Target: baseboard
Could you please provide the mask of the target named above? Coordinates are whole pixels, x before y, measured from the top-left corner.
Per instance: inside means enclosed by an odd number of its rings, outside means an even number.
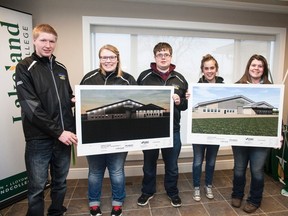
[[[87,178],[88,174],[88,168],[71,168],[68,175],[67,179],[83,179]],[[130,176],[143,176],[142,165],[131,165],[129,166],[125,166],[125,173],[127,177]],[[232,169],[233,167],[234,162],[233,158],[228,160],[220,160],[216,161],[216,164],[215,169],[218,170],[223,170]],[[190,162],[182,162],[184,163],[179,163],[179,171],[180,173],[184,173],[191,172],[192,170],[192,163]],[[157,169],[157,174],[164,174],[164,164],[158,164]],[[105,176],[105,177],[109,177],[106,169]],[[203,169],[204,171],[205,164],[204,162],[203,165]]]

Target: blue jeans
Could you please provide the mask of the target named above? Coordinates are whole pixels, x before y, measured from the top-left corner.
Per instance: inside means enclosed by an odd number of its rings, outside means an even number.
[[[88,183],[88,192],[89,206],[96,206],[94,205],[100,206],[101,202],[100,203],[101,196],[102,184],[106,168],[108,168],[111,183],[112,193],[112,206],[122,206],[123,203],[126,196],[125,187],[125,177],[124,166],[127,156],[127,152],[120,153],[115,153],[109,154],[95,155],[87,156],[88,166],[89,164]]]
[[[203,159],[204,160],[205,151],[206,149],[206,153],[205,180],[205,185],[208,186],[212,185],[213,177],[215,166],[216,159],[219,148],[219,145],[211,145],[193,144],[193,156],[194,154],[193,161],[193,167],[192,171],[193,175],[193,183],[194,187],[200,187],[200,183],[202,170]]]
[[[261,204],[264,186],[264,168],[265,162],[270,148],[258,147],[252,147],[232,146],[233,153],[234,157],[234,175],[232,193],[232,198],[236,198],[243,199],[244,195],[244,190],[246,182],[246,170],[249,162],[251,175],[251,179],[250,190],[247,202],[249,202],[257,207]]]
[[[50,164],[51,185],[51,189],[50,196],[52,201],[50,206],[48,209],[48,216],[54,216],[63,215],[63,204],[66,192],[66,180],[69,170],[70,166],[71,152],[71,146],[67,146],[59,141],[55,139],[46,139],[42,140],[32,140],[26,142],[25,155],[25,161],[28,178],[28,209],[27,216],[44,216],[44,189],[48,179],[48,170]]]
[[[165,166],[165,170],[164,185],[167,195],[171,197],[178,195],[178,190],[177,185],[179,172],[178,174],[178,159],[181,148],[180,132],[174,132],[173,148],[165,148],[161,149],[162,156]],[[142,182],[142,193],[148,195],[153,195],[156,191],[156,182],[157,162],[159,154],[159,149],[154,149],[150,150],[143,150],[144,156],[144,164],[143,168],[144,176]]]

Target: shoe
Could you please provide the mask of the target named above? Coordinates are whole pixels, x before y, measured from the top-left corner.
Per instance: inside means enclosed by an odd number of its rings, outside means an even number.
[[[284,197],[288,197],[288,191],[284,189],[281,190],[281,195],[286,196]]]
[[[111,216],[122,216],[122,206],[113,206],[111,213]]]
[[[204,188],[206,195],[207,198],[209,199],[213,199],[214,197],[212,190],[212,186],[210,184],[209,186],[205,186]]]
[[[240,208],[242,201],[242,199],[238,198],[232,198],[231,203],[232,206],[236,208]]]
[[[247,213],[251,213],[255,212],[258,208],[258,207],[248,202],[247,201],[243,209],[243,211],[245,211]]]
[[[138,199],[137,204],[140,206],[144,206],[148,204],[149,200],[153,198],[153,195],[142,194]]]
[[[102,214],[101,210],[99,206],[91,206],[90,209],[90,215],[93,216],[101,216]]]
[[[66,215],[67,209],[65,206],[62,206],[63,215],[62,213],[63,216]]]
[[[200,188],[199,187],[195,187],[194,190],[193,195],[193,199],[198,202],[201,200]]]
[[[176,208],[179,207],[183,206],[182,205],[182,202],[180,197],[177,195],[176,196],[170,197],[168,195],[168,197],[171,201],[171,205]]]

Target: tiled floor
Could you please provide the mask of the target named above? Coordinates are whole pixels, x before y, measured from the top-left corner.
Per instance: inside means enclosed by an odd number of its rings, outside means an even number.
[[[229,216],[246,215],[241,208],[237,209],[230,206],[230,198],[232,183],[232,170],[219,170],[215,172],[213,184],[215,198],[209,201],[203,194],[203,187],[202,190],[202,198],[200,202],[194,201],[192,197],[191,173],[184,173],[180,174],[179,180],[178,184],[182,200],[183,206],[179,208],[173,208],[170,203],[165,193],[163,185],[163,175],[159,175],[157,181],[157,192],[152,200],[150,200],[150,204],[144,207],[137,206],[136,201],[140,194],[141,182],[141,177],[127,177],[126,182],[126,187],[127,197],[123,209],[123,216]],[[261,206],[255,213],[249,215],[288,216],[288,197],[280,195],[282,184],[273,180],[270,176],[266,176],[265,183],[264,197]],[[87,191],[87,179],[82,179],[78,180],[68,180],[68,190],[66,196],[65,205],[68,207],[67,216],[88,216]],[[27,200],[23,200],[5,209],[1,210],[1,215],[6,216],[24,216],[27,208]],[[109,180],[105,179],[103,187],[102,202],[101,208],[104,216],[109,216],[111,211],[110,190]],[[46,207],[49,203],[49,191],[46,191]],[[249,186],[247,185],[246,192]]]

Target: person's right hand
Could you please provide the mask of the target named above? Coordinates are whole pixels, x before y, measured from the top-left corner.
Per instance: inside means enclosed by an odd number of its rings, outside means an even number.
[[[63,143],[66,145],[77,145],[78,142],[78,138],[77,138],[76,134],[73,133],[69,131],[66,131],[64,130],[58,139]]]

